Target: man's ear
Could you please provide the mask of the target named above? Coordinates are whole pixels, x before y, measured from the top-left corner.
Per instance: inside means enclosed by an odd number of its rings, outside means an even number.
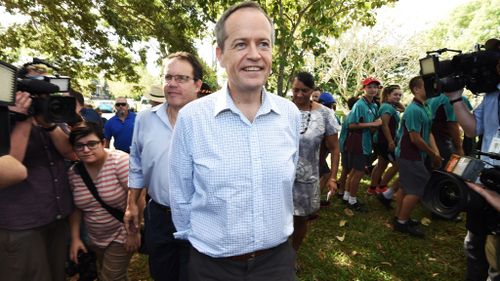
[[[203,81],[200,79],[198,79],[195,83],[195,85],[198,93],[201,89],[201,88]]]
[[[225,65],[223,61],[223,51],[220,47],[216,47],[216,56],[218,60],[220,65],[221,65],[224,69]]]

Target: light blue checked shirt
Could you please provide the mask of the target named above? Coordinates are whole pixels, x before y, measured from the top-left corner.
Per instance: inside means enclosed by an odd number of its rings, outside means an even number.
[[[135,123],[130,154],[129,169],[129,182],[128,184],[130,188],[141,188],[148,187],[148,193],[153,200],[158,203],[167,206],[169,205],[169,199],[168,176],[165,171],[168,161],[168,151],[173,130],[168,119],[166,110],[168,105],[165,103],[141,112],[137,115]]]
[[[188,239],[195,248],[200,252],[213,257],[225,257],[239,255],[273,247],[285,242],[293,231],[293,202],[292,191],[298,154],[299,140],[300,113],[293,103],[281,97],[263,91],[262,104],[252,124],[235,105],[228,92],[227,85],[222,90],[186,105],[179,113],[174,131],[169,158],[170,203],[173,220],[177,230],[175,237],[179,239]]]

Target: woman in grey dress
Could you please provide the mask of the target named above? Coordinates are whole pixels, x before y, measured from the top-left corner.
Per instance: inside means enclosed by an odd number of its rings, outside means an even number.
[[[319,151],[322,140],[325,139],[326,144],[331,153],[331,171],[328,183],[329,190],[333,192],[337,189],[337,175],[339,156],[338,132],[340,127],[334,116],[333,111],[310,99],[313,90],[315,86],[312,74],[305,72],[300,72],[295,77],[292,85],[293,97],[293,101],[301,112],[302,116],[302,121],[300,135],[299,161],[297,167],[296,175],[293,192],[294,206],[294,232],[292,236],[292,245],[297,252],[307,232],[307,217],[318,210],[320,205],[319,166]]]

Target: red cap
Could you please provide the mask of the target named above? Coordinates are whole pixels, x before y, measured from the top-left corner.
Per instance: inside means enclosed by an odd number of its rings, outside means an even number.
[[[377,79],[373,77],[369,77],[365,78],[362,82],[362,85],[365,86],[366,86],[372,83],[376,83],[380,85],[381,85],[381,82]]]

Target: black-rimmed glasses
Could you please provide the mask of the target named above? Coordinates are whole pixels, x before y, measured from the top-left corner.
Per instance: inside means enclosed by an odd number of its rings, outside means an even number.
[[[86,143],[75,143],[73,146],[74,150],[77,151],[83,151],[85,147],[86,147],[91,150],[92,150],[96,149],[101,142],[102,141],[90,141]]]
[[[196,80],[195,78],[185,75],[172,75],[168,74],[164,76],[165,82],[169,83],[170,82],[173,80],[178,83],[185,83],[191,80]]]
[[[129,105],[126,103],[122,103],[119,102],[115,103],[115,105],[116,107],[123,106],[123,107]]]

